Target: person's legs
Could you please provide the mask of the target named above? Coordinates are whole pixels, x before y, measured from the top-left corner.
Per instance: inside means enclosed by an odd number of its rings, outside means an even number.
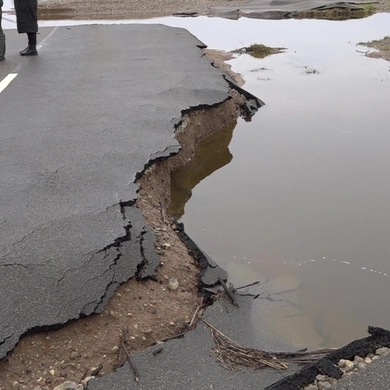
[[[2,26],[2,10],[0,7],[0,61],[4,60],[5,56],[6,45],[4,31],[3,33]]]
[[[35,33],[27,33],[28,39],[28,47],[24,50],[20,52],[20,55],[23,56],[29,56],[38,55],[37,49],[36,48],[37,38],[37,34]]]

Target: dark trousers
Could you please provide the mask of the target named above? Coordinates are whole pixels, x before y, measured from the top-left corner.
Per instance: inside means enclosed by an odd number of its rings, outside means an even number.
[[[5,37],[4,33],[2,29],[2,23],[1,25],[2,19],[2,10],[0,7],[0,60],[3,60],[5,55],[6,46]]]

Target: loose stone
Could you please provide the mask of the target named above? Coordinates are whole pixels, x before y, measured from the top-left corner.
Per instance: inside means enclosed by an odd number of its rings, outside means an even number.
[[[322,382],[319,382],[318,384],[318,388],[319,390],[323,390],[331,387],[333,385],[330,382],[326,381]]]
[[[322,381],[326,380],[326,376],[324,375],[318,374],[316,377],[316,378],[318,381]]]
[[[93,376],[89,376],[87,377],[81,381],[81,383],[83,386],[87,386],[87,385],[90,380],[96,378]]]
[[[359,356],[355,356],[354,361],[359,362],[364,362],[364,359],[363,358]]]
[[[70,357],[71,359],[75,359],[79,356],[78,352],[74,351],[72,353],[71,351]]]
[[[365,359],[365,363],[368,364],[372,363],[372,361],[370,357],[366,357]]]
[[[318,390],[318,387],[316,385],[312,384],[312,385],[307,386],[303,389],[306,390]]]
[[[346,360],[344,359],[340,359],[339,364],[338,362],[338,366],[341,368],[344,368],[346,365]]]
[[[179,283],[177,279],[175,278],[171,278],[169,281],[168,287],[171,291],[175,291],[179,287]]]
[[[384,356],[386,356],[390,354],[390,348],[385,347],[381,347],[383,348],[380,348],[376,350],[376,354],[383,357]]]
[[[353,370],[354,368],[354,363],[352,361],[348,360],[346,360],[345,367],[345,368],[347,372]]]
[[[358,367],[358,368],[363,370],[367,368],[367,364],[363,362],[359,362]]]
[[[66,381],[54,388],[54,390],[84,390],[84,386],[80,384],[80,385],[74,382],[68,381]]]
[[[114,346],[112,349],[112,352],[115,353],[119,350],[119,347],[118,346]]]

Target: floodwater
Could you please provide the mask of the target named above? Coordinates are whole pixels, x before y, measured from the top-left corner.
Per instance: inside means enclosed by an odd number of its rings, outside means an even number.
[[[390,63],[366,58],[359,51],[367,50],[356,43],[390,35],[390,14],[355,21],[337,22],[305,20],[295,21],[250,21],[250,39],[247,31],[241,35],[241,47],[257,42],[287,48],[287,52],[259,60],[243,55],[230,62],[234,70],[242,74],[246,82],[244,88],[265,101],[266,105],[254,117],[250,124],[239,120],[228,148],[232,158],[231,162],[213,173],[203,174],[206,178],[194,187],[182,218],[188,234],[212,257],[229,272],[230,279],[237,285],[263,280],[262,295],[275,301],[267,313],[267,327],[292,343],[328,346],[339,346],[366,334],[367,325],[390,327],[390,177],[387,170],[390,165],[390,113],[388,107],[390,96]],[[217,139],[213,150],[218,155],[226,146]],[[182,172],[173,176],[181,178],[192,174]],[[256,312],[253,317],[259,319],[266,313]],[[212,153],[213,147],[207,145],[204,153]],[[174,188],[184,183],[180,180],[173,183]]]
[[[361,52],[368,50],[356,43],[382,38],[390,33],[390,14],[378,14],[366,19],[339,22],[319,20],[291,20],[273,21],[249,19],[231,20],[201,17],[188,19],[174,18],[128,21],[39,21],[40,26],[87,24],[157,23],[186,28],[211,48],[231,50],[257,43],[286,48],[286,52],[260,60],[243,54],[231,62],[234,71],[241,73],[246,81],[244,88],[266,102],[250,123],[240,120],[204,142],[186,168],[173,174],[173,209],[185,224],[187,233],[229,273],[230,280],[237,286],[260,280],[262,284],[249,291],[260,293],[253,310],[253,326],[260,333],[267,330],[287,343],[318,346],[339,346],[366,334],[367,325],[390,327],[390,176],[387,171],[390,164],[390,62],[366,58]],[[3,28],[15,28],[14,15],[4,14]],[[4,9],[11,8],[11,2],[6,0]]]

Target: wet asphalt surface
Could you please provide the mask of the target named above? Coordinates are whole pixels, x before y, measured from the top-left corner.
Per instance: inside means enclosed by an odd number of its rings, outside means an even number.
[[[144,351],[132,354],[132,361],[139,371],[139,383],[135,382],[133,373],[127,363],[115,372],[97,380],[91,380],[88,385],[88,390],[124,389],[143,389],[204,390],[208,389],[221,390],[238,390],[263,389],[277,381],[293,373],[299,368],[295,365],[290,365],[288,370],[283,371],[267,368],[256,370],[239,367],[233,371],[218,363],[216,355],[212,354],[215,344],[208,327],[201,320],[195,329],[189,332],[182,338],[169,341],[161,345],[152,346]],[[265,339],[257,339],[251,324],[250,314],[253,297],[238,297],[239,308],[233,306],[224,300],[219,301],[205,311],[203,318],[233,340],[246,347],[254,347],[267,350],[291,350],[291,346],[281,344],[278,340]],[[153,352],[161,348],[162,345],[163,350],[154,356]]]
[[[185,30],[156,25],[150,26],[128,25],[54,28],[41,43],[38,57],[21,58],[18,54],[20,39],[9,33],[7,57],[0,74],[3,79],[10,70],[18,75],[0,95],[1,140],[0,162],[2,169],[0,180],[1,201],[0,208],[0,263],[1,269],[0,358],[13,348],[21,335],[31,329],[59,325],[80,316],[100,312],[119,284],[136,275],[141,278],[151,276],[160,261],[154,251],[154,234],[145,223],[140,211],[132,205],[137,195],[136,176],[153,160],[177,152],[179,146],[174,136],[174,127],[180,122],[181,111],[201,105],[212,105],[224,101],[228,95],[228,85],[220,71],[212,67],[199,48],[203,44]]]

